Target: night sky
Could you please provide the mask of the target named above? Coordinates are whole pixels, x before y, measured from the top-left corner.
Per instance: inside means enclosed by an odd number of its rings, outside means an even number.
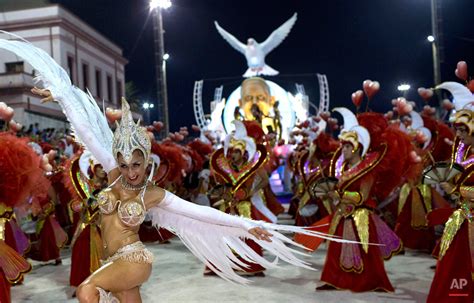
[[[408,99],[422,103],[416,92],[416,87],[433,87],[433,73],[431,44],[425,39],[431,33],[430,0],[392,0],[376,1],[360,0],[356,1],[338,0],[273,0],[173,0],[173,6],[163,13],[165,33],[165,50],[171,57],[167,64],[170,128],[175,131],[181,126],[195,124],[192,106],[193,81],[204,79],[204,103],[205,111],[216,87],[224,83],[224,98],[238,86],[247,67],[244,56],[229,46],[216,31],[213,21],[217,20],[221,26],[242,41],[252,37],[261,43],[275,29],[288,19],[294,12],[298,12],[298,19],[290,34],[283,43],[266,57],[266,63],[280,72],[281,76],[271,79],[290,91],[295,92],[295,82],[304,84],[311,101],[318,104],[319,92],[316,73],[326,74],[329,82],[331,106],[351,106],[350,100],[351,93],[361,88],[364,79],[378,80],[381,84],[381,91],[375,98],[371,107],[376,110],[390,109],[390,100],[400,95],[396,88],[402,81],[411,84],[412,88],[407,95]],[[126,67],[126,80],[134,82],[144,100],[156,100],[156,86],[153,51],[153,28],[148,9],[148,0],[55,0],[123,48],[125,58],[130,61]],[[474,11],[474,1],[470,0],[442,1],[442,29],[444,36],[444,61],[441,66],[443,81],[455,80],[454,71],[457,61],[464,60],[474,68],[474,34],[472,30],[472,15]]]

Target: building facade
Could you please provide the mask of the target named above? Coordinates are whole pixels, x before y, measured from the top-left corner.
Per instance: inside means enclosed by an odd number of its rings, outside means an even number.
[[[49,54],[68,72],[73,84],[84,90],[88,89],[102,108],[102,101],[106,107],[118,108],[120,97],[125,96],[125,75],[124,66],[128,63],[122,54],[122,49],[60,5],[45,5],[40,7],[5,11],[0,13],[0,29],[22,37]],[[14,119],[27,127],[31,124],[38,123],[41,128],[67,128],[66,119],[58,105],[54,103],[48,104],[41,104],[40,99],[29,91],[34,85],[34,78],[35,72],[32,67],[11,53],[0,50],[0,99],[16,110]],[[5,34],[0,34],[0,38],[13,39]]]

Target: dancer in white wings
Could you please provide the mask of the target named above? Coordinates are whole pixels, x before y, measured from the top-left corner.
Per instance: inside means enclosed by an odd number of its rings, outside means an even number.
[[[221,277],[232,282],[247,283],[246,279],[236,274],[234,270],[245,268],[245,264],[236,257],[235,253],[248,262],[258,263],[267,268],[275,267],[279,258],[294,265],[307,268],[312,268],[296,257],[295,253],[302,253],[286,246],[286,244],[298,245],[277,231],[286,231],[304,233],[336,241],[345,241],[292,226],[277,225],[249,220],[223,213],[211,208],[190,203],[152,184],[146,172],[150,162],[150,140],[145,130],[133,121],[128,103],[123,99],[122,106],[122,118],[113,135],[105,118],[92,97],[71,84],[67,73],[45,52],[26,42],[0,39],[0,49],[10,50],[33,66],[39,76],[37,80],[42,82],[44,89],[33,88],[33,92],[44,97],[43,102],[55,100],[59,103],[72,126],[76,136],[102,165],[108,176],[110,186],[102,192],[98,199],[101,215],[101,229],[107,258],[102,266],[82,283],[77,290],[77,297],[82,302],[117,302],[117,298],[122,302],[141,302],[139,287],[149,278],[153,256],[139,240],[138,230],[147,213],[151,216],[154,225],[174,231],[194,254]],[[276,256],[275,260],[269,261],[260,256],[245,244],[244,238],[252,239],[268,251]]]
[[[244,77],[251,77],[261,75],[276,75],[280,73],[269,66],[265,64],[265,56],[275,48],[286,38],[297,19],[297,12],[293,16],[277,29],[271,33],[271,35],[262,43],[258,43],[255,39],[251,38],[247,39],[247,44],[242,43],[238,39],[228,32],[226,31],[215,21],[215,26],[222,37],[235,49],[245,55],[247,62],[249,68],[243,76]]]

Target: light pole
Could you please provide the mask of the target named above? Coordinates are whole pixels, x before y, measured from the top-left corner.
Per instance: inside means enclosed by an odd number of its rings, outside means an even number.
[[[151,124],[150,117],[150,110],[154,108],[154,104],[152,103],[144,102],[142,106],[146,113],[147,117],[147,123],[150,124]]]
[[[164,114],[162,122],[164,123],[164,136],[166,136],[169,132],[169,119],[168,106],[167,85],[167,79],[166,66],[167,62],[170,57],[169,53],[165,53],[162,57],[161,72],[162,70],[162,79],[163,89],[161,90],[162,94],[162,99],[164,100],[163,105],[163,112]]]
[[[434,82],[435,86],[441,83],[441,76],[440,65],[441,61],[442,41],[442,36],[440,28],[440,23],[441,19],[438,13],[440,10],[440,5],[439,0],[431,0],[431,23],[432,31],[431,35],[426,38],[432,45],[433,64]]]
[[[150,0],[150,10],[152,10],[154,18],[154,34],[155,56],[155,67],[157,79],[157,94],[158,100],[157,105],[158,115],[158,119],[163,122],[163,131],[166,136],[169,132],[168,102],[167,91],[165,54],[164,49],[164,35],[161,11],[168,8],[172,5],[170,0]]]

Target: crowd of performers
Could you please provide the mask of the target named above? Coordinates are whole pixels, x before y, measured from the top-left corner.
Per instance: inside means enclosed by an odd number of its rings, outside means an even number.
[[[438,260],[427,302],[472,302],[474,293],[474,226],[473,211],[474,191],[474,117],[472,92],[462,84],[448,81],[437,88],[439,93],[450,93],[455,101],[443,110],[455,109],[449,121],[437,118],[435,111],[428,107],[419,112],[403,98],[394,100],[395,112],[383,113],[360,111],[360,101],[355,111],[340,107],[301,122],[291,134],[290,149],[271,134],[265,134],[258,121],[234,120],[235,130],[220,143],[214,133],[193,128],[194,139],[185,127],[161,141],[156,140],[152,133],[161,129],[159,123],[147,127],[152,141],[152,158],[156,165],[153,182],[184,199],[238,216],[275,223],[279,214],[286,211],[271,189],[269,179],[272,172],[284,164],[293,195],[287,212],[295,218],[296,224],[354,241],[360,244],[329,242],[319,290],[345,289],[357,292],[395,290],[385,271],[384,261],[408,249],[429,253]],[[98,268],[105,257],[98,220],[98,193],[108,186],[106,173],[96,159],[69,135],[53,144],[46,143],[37,137],[22,137],[17,134],[18,126],[9,122],[12,113],[4,104],[0,104],[0,116],[5,122],[0,137],[0,302],[10,302],[10,287],[23,281],[32,268],[27,258],[57,265],[61,263],[60,250],[68,247],[71,251],[70,285],[76,287]],[[139,231],[141,241],[166,243],[174,234],[165,229],[156,230],[146,218]],[[306,235],[296,235],[295,240],[314,252],[324,240]],[[242,275],[264,276],[264,268],[257,264],[248,264]],[[269,90],[263,79],[255,78],[251,82],[269,95]],[[250,239],[245,242],[261,256],[262,248]],[[110,123],[121,115],[109,115]],[[203,274],[213,274],[207,267]],[[341,127],[337,127],[335,118],[339,119]]]

